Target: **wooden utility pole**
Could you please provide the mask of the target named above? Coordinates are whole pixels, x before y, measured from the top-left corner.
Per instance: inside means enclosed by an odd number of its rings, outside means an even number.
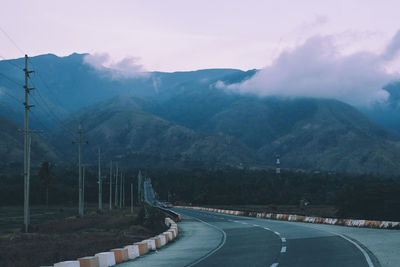
[[[122,175],[123,175],[121,170],[120,177],[120,194],[119,203],[119,207],[122,208],[122,200],[123,190],[123,186]]]
[[[25,92],[25,102],[23,103],[25,108],[24,121],[24,220],[25,232],[29,232],[30,216],[30,205],[29,201],[30,197],[30,155],[31,137],[31,133],[29,129],[29,109],[35,105],[29,105],[28,98],[29,92],[35,88],[28,88],[28,82],[29,74],[33,72],[28,70],[28,57],[29,56],[25,55],[25,67],[23,70],[25,74],[25,82],[24,86]]]
[[[109,192],[110,190],[109,195],[109,210],[112,210],[112,160],[110,163],[110,179]]]
[[[114,205],[117,209],[118,207],[118,165],[116,165],[115,183],[115,186]]]
[[[130,186],[130,190],[131,204],[131,213],[133,213],[133,183],[132,182]]]
[[[83,216],[84,214],[83,201],[83,196],[82,177],[82,146],[83,142],[82,137],[83,132],[82,129],[81,122],[79,122],[78,129],[78,138],[77,142],[73,141],[72,144],[78,143],[78,170],[79,174],[78,187],[79,191],[78,193],[79,197],[78,199],[79,201],[78,206],[78,210],[79,216]],[[83,143],[88,144],[87,140]]]
[[[85,165],[83,165],[82,168],[83,168],[82,170],[83,174],[82,181],[82,216],[84,213],[84,208],[85,198],[84,200],[85,192]]]
[[[125,172],[122,179],[123,183],[123,187],[122,185],[123,190],[122,193],[123,191],[122,205],[125,209]]]
[[[102,211],[102,188],[101,171],[101,152],[99,147],[98,149],[98,210],[101,211]]]

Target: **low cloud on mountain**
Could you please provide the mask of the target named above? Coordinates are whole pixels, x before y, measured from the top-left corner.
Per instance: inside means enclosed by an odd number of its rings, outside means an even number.
[[[396,59],[400,48],[400,30],[380,55],[369,52],[359,52],[348,55],[341,55],[330,36],[316,36],[309,39],[304,43],[293,50],[283,52],[272,64],[259,71],[250,79],[240,83],[226,85],[220,81],[216,83],[216,87],[240,93],[248,93],[262,96],[301,97],[330,98],[339,100],[360,107],[365,107],[377,102],[384,102],[389,96],[388,92],[382,89],[384,85],[400,77],[399,73],[389,73],[386,68],[387,64]]]
[[[119,61],[115,61],[111,59],[110,55],[107,53],[96,53],[92,55],[90,53],[84,57],[84,62],[89,65],[98,70],[110,74],[112,79],[131,78],[148,77],[148,74],[142,65],[138,63],[139,59],[134,57],[126,57]]]

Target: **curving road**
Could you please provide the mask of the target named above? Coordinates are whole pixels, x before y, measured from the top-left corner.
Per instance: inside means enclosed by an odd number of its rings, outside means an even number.
[[[182,208],[174,208],[173,210],[183,215],[179,240],[156,253],[145,256],[137,261],[124,264],[122,265],[127,267],[142,266],[223,266],[238,267],[246,266],[297,267],[306,266],[327,267],[331,266],[350,267],[380,267],[379,263],[375,256],[355,240],[341,234],[330,232],[331,228],[319,229],[308,224],[236,216]],[[155,204],[154,192],[150,181],[144,183],[145,201]]]
[[[206,255],[185,266],[291,266],[340,266],[344,267],[379,266],[374,256],[370,254],[357,243],[344,236],[340,236],[323,230],[314,229],[295,223],[243,217],[186,209],[173,209],[188,218],[193,218],[219,230],[220,236],[220,243]],[[175,266],[172,261],[169,266]]]

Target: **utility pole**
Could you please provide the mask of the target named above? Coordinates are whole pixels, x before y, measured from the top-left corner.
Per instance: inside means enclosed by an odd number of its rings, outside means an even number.
[[[280,162],[280,156],[278,153],[276,156],[276,175],[279,177],[281,173]]]
[[[131,183],[130,188],[131,202],[131,213],[133,213],[133,183]]]
[[[82,166],[83,170],[81,171],[83,171],[82,186],[82,214],[84,214],[84,207],[85,199],[84,201],[85,189],[85,165]]]
[[[109,210],[112,210],[112,160],[110,163],[110,179],[109,192],[110,190],[109,195]]]
[[[125,206],[125,173],[124,173],[122,181],[123,181],[123,187],[122,185],[123,191],[122,190],[123,193],[122,204],[124,208]]]
[[[98,149],[98,187],[98,210],[101,211],[102,211],[102,188],[101,171],[101,155],[100,146]]]
[[[140,170],[139,169],[138,178],[138,187],[137,192],[138,190],[138,204],[140,205],[142,202],[141,186],[142,182],[142,175]]]
[[[114,205],[117,209],[118,207],[118,165],[116,165],[115,183],[115,192]]]
[[[78,163],[79,179],[78,183],[79,193],[79,201],[78,208],[79,216],[83,216],[84,215],[83,206],[83,198],[82,179],[82,152],[82,147],[81,147],[83,142],[82,139],[82,133],[83,135],[82,129],[81,122],[79,122],[78,129],[78,141],[76,142],[72,142],[73,144],[78,143]],[[86,144],[89,144],[87,143],[89,142],[85,141]]]
[[[24,121],[24,218],[25,232],[29,232],[30,216],[29,200],[30,196],[30,153],[31,133],[29,130],[29,109],[35,105],[29,105],[28,98],[29,92],[35,88],[28,88],[28,82],[29,74],[33,72],[28,70],[28,57],[29,56],[25,55],[25,67],[23,70],[25,74],[25,82],[24,86],[25,92],[25,102],[23,103],[25,108]]]
[[[123,188],[123,184],[122,177],[123,174],[121,170],[120,177],[120,194],[119,203],[119,207],[122,208],[122,197],[123,191],[122,193]]]

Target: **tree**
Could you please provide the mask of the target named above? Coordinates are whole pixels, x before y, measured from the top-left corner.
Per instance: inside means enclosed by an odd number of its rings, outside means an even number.
[[[38,175],[42,184],[44,184],[46,188],[46,207],[48,207],[49,197],[49,186],[52,181],[53,177],[50,168],[50,163],[48,162],[43,162],[39,171]]]

